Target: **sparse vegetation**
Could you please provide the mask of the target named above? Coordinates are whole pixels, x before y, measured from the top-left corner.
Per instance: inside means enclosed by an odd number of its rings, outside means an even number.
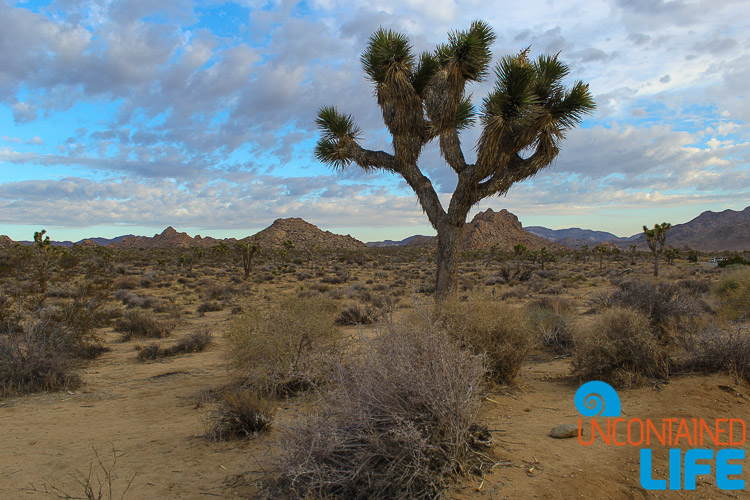
[[[121,339],[123,342],[128,341],[134,338],[140,339],[145,338],[163,338],[169,336],[174,326],[162,321],[160,321],[140,311],[127,311],[117,325],[116,330],[122,334]]]
[[[266,396],[250,389],[240,388],[232,388],[223,394],[221,403],[218,409],[213,412],[207,423],[207,435],[217,440],[225,440],[240,437],[244,437],[266,431],[270,429],[276,410],[276,404]]]
[[[276,479],[269,496],[290,492],[302,497],[323,495],[346,498],[432,498],[442,493],[450,477],[469,471],[480,456],[472,453],[478,430],[475,421],[484,369],[483,358],[463,349],[434,323],[426,323],[420,329],[391,325],[363,347],[359,356],[350,363],[338,366],[335,372],[336,383],[324,396],[322,409],[286,433]]]
[[[464,348],[468,349],[472,352],[486,356],[486,362],[490,379],[499,384],[513,384],[523,363],[527,358],[535,342],[527,328],[522,311],[507,304],[485,300],[469,304],[456,299],[450,299],[441,304],[437,314],[437,320],[443,329],[448,332]]]
[[[301,299],[291,297],[263,308],[257,308],[236,317],[228,335],[233,345],[232,358],[236,375],[248,387],[264,395],[276,396],[293,394],[310,388],[331,378],[332,363],[341,346],[342,335],[334,323],[337,314],[335,304],[323,298],[313,297]]]
[[[604,312],[587,331],[581,332],[576,336],[576,348],[573,361],[575,374],[583,381],[602,380],[617,388],[636,387],[642,385],[648,380],[665,380],[669,377],[670,365],[668,351],[660,341],[647,316],[636,310],[625,308],[613,308]]]

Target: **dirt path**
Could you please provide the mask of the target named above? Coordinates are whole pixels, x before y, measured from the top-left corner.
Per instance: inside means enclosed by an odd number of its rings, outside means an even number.
[[[0,498],[29,498],[43,495],[27,489],[54,485],[68,493],[78,495],[81,489],[70,475],[76,471],[87,474],[97,452],[107,467],[112,463],[114,446],[117,456],[115,488],[120,492],[135,473],[127,498],[200,498],[233,497],[242,491],[226,487],[234,474],[241,474],[259,468],[251,458],[250,448],[258,449],[258,443],[246,440],[218,443],[205,439],[197,397],[202,391],[220,386],[228,381],[223,354],[223,339],[218,336],[216,345],[206,352],[185,355],[159,362],[143,363],[137,361],[133,342],[119,343],[112,332],[106,338],[112,350],[91,364],[83,373],[84,386],[75,392],[34,395],[0,402],[0,428],[4,437],[0,457]]]

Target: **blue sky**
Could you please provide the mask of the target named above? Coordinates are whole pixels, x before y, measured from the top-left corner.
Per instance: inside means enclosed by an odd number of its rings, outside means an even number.
[[[706,210],[742,209],[750,204],[750,8],[745,0],[613,0],[494,2],[440,0],[199,2],[167,0],[0,1],[0,233],[20,241],[44,227],[55,240],[127,234],[151,235],[170,225],[192,234],[244,237],[283,217],[301,217],[324,229],[352,235],[366,241],[433,233],[413,194],[397,176],[363,173],[355,167],[337,173],[317,163],[311,153],[318,135],[313,122],[318,107],[332,104],[353,115],[364,131],[364,147],[389,150],[388,138],[358,58],[371,34],[381,25],[407,34],[416,50],[432,50],[451,30],[467,28],[475,18],[489,22],[496,29],[495,59],[530,46],[532,54],[557,53],[571,68],[571,78],[588,82],[599,108],[568,136],[555,163],[532,179],[514,186],[507,196],[483,200],[475,210],[508,208],[525,224],[555,228],[582,227],[628,236],[657,221],[686,222]],[[424,151],[420,164],[448,202],[456,180],[433,144]],[[494,86],[491,79],[470,87],[476,103]],[[462,134],[469,158],[479,130],[471,129]]]

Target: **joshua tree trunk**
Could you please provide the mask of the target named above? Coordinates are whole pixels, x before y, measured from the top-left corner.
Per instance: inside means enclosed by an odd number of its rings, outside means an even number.
[[[654,255],[654,276],[657,277],[658,277],[658,261],[659,255],[660,254],[656,253]]]
[[[440,299],[446,297],[456,291],[459,249],[463,230],[463,224],[455,225],[445,221],[438,226],[437,266],[436,287],[435,292],[436,298]]]

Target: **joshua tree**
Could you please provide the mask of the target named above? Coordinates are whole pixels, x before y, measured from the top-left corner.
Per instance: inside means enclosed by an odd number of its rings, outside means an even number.
[[[680,256],[680,251],[677,249],[670,247],[664,253],[665,256],[669,265],[673,265],[674,264],[674,260]]]
[[[54,251],[49,236],[45,236],[47,230],[43,229],[41,231],[34,232],[34,237],[35,247],[37,251],[38,259],[38,279],[41,292],[45,294],[49,263],[51,256]]]
[[[537,255],[541,265],[541,269],[544,270],[545,268],[544,266],[545,262],[553,262],[555,258],[553,254],[546,247],[542,247],[539,251]]]
[[[580,254],[582,258],[584,264],[585,264],[587,260],[587,256],[589,251],[589,249],[588,245],[583,245],[580,249]]]
[[[521,267],[521,261],[523,257],[527,252],[527,247],[521,243],[514,245],[513,248],[517,263],[517,272],[520,273]]]
[[[636,263],[637,249],[637,245],[633,244],[632,243],[629,247],[630,261],[630,265],[635,265]]]
[[[654,256],[654,276],[658,276],[658,261],[659,255],[663,252],[667,234],[667,232],[671,227],[670,223],[664,222],[660,224],[655,224],[653,229],[648,229],[646,225],[642,226],[648,245]]]
[[[610,249],[605,245],[597,245],[594,249],[595,253],[599,256],[600,266],[600,270],[603,270],[603,261],[605,256],[610,253]]]
[[[596,107],[586,84],[578,80],[569,90],[562,84],[569,70],[556,56],[543,55],[531,61],[527,49],[501,59],[495,67],[496,84],[492,92],[485,98],[479,111],[474,108],[466,88],[466,83],[480,81],[487,75],[492,57],[490,48],[496,36],[488,24],[476,20],[468,30],[449,33],[447,44],[440,45],[433,51],[415,55],[406,36],[382,28],[372,35],[361,59],[365,73],[375,88],[375,94],[386,126],[392,138],[393,153],[367,150],[360,145],[361,132],[351,115],[341,113],[334,107],[321,107],[316,122],[322,134],[315,150],[317,159],[338,169],[345,169],[353,162],[366,171],[380,170],[400,175],[415,192],[422,208],[438,235],[436,289],[437,298],[455,291],[460,239],[468,212],[479,201],[490,196],[507,194],[513,184],[528,178],[547,166],[556,158],[563,135]],[[446,211],[432,183],[419,166],[419,159],[424,146],[434,140],[438,141],[443,159],[459,178]],[[462,150],[459,133],[473,124],[478,115],[482,127],[476,147],[476,163],[467,163]]]
[[[261,248],[257,242],[241,240],[235,243],[236,249],[240,255],[244,274],[243,279],[247,280],[252,270],[252,260],[255,255],[260,252]]]

